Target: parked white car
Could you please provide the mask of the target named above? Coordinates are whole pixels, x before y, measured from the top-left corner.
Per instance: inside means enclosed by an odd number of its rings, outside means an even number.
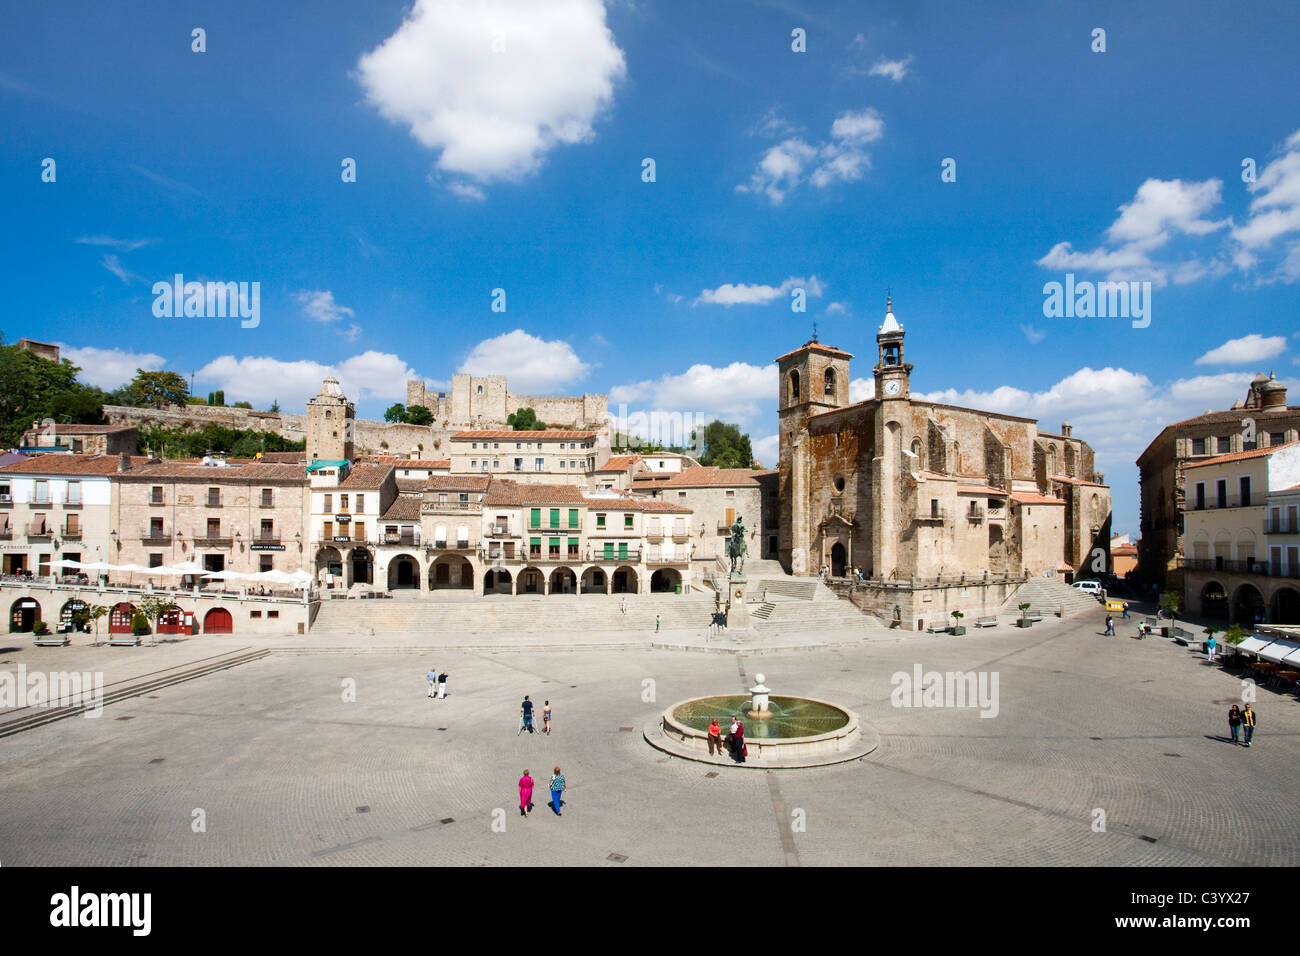
[[[1101,582],[1096,580],[1084,580],[1073,582],[1072,587],[1095,596],[1099,596],[1102,590]]]

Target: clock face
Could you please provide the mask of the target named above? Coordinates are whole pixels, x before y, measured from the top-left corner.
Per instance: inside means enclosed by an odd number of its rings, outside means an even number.
[[[890,395],[898,395],[901,389],[901,383],[895,379],[885,382],[884,389],[885,394]]]

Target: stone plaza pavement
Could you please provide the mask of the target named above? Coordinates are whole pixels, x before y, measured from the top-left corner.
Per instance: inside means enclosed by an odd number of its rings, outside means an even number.
[[[0,739],[0,865],[969,865],[1294,865],[1300,861],[1300,705],[1292,697],[1260,689],[1257,746],[1247,749],[1227,744],[1226,709],[1242,688],[1239,678],[1160,638],[1103,638],[1100,611],[1022,631],[1004,625],[959,636],[914,634],[824,635],[821,643],[775,637],[720,653],[636,645],[529,648],[526,642],[426,651],[402,636],[298,648],[110,705],[99,719],[73,717]],[[649,747],[640,732],[666,705],[692,696],[741,692],[761,670],[774,690],[844,703],[880,732],[881,746],[863,761],[817,769],[759,772],[676,759]],[[891,674],[924,670],[996,672],[1000,691],[997,717],[981,718],[977,709],[893,707]],[[97,648],[16,649],[9,640],[0,667],[75,667]],[[263,642],[241,639],[230,644],[200,640],[160,646],[157,658],[132,658],[143,673],[164,659],[186,660]],[[555,707],[554,736],[518,736],[518,703],[526,693]],[[571,784],[563,817],[557,820],[545,805],[545,781],[559,763]],[[539,784],[532,818],[518,816],[516,781],[526,766]],[[447,700],[428,700],[424,674],[431,664],[450,673]],[[1105,812],[1106,832],[1093,832],[1096,808]],[[193,832],[194,811],[201,810],[207,831]],[[344,701],[345,683],[355,682],[356,700]]]

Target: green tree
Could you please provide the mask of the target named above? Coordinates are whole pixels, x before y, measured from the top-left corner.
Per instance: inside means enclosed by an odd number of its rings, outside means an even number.
[[[537,419],[535,411],[531,407],[518,409],[507,417],[507,425],[518,431],[530,431],[545,430],[547,425]]]
[[[86,386],[75,380],[80,368],[65,359],[59,362],[48,361],[14,345],[6,345],[0,336],[0,447],[17,447],[20,443],[22,434],[35,423],[50,418],[60,423],[103,424],[102,406],[109,397],[98,389]]]
[[[401,403],[396,403],[389,407],[384,414],[384,420],[393,423],[399,423],[405,421],[406,407]]]
[[[711,465],[723,468],[750,468],[754,464],[750,436],[741,432],[738,426],[715,420],[705,428],[704,439],[704,452],[699,458],[701,465]]]
[[[424,406],[410,406],[406,411],[403,421],[410,424],[427,426],[433,424],[433,415],[430,409]]]
[[[240,401],[233,403],[232,407],[239,408],[250,409],[254,408],[253,407],[250,401]]]
[[[280,407],[277,398],[272,404],[268,411],[274,414],[280,414]]]
[[[133,381],[113,392],[113,397],[120,404],[136,407],[149,407],[160,409],[173,405],[184,406],[189,394],[189,388],[186,379],[177,373],[166,371],[146,371],[138,368]]]

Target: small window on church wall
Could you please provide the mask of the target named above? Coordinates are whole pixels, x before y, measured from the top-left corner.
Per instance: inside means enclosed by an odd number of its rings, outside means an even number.
[[[837,493],[843,493],[845,486],[845,478],[841,475],[836,475],[833,480],[833,487]]]
[[[835,392],[835,371],[828,368],[824,374],[824,382],[825,380],[824,391],[824,395],[834,396]]]
[[[921,444],[919,439],[914,439],[911,445],[911,453],[919,458],[921,453]]]
[[[799,401],[800,395],[800,380],[798,370],[791,372],[789,377],[790,387],[790,399],[793,403]]]
[[[483,387],[484,386],[481,385],[477,386],[476,394],[482,394],[483,392]]]

